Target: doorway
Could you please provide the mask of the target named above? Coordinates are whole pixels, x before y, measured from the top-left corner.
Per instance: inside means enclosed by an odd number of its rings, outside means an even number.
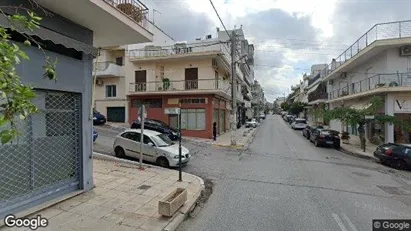
[[[198,68],[186,68],[185,71],[185,90],[199,89],[198,88]]]
[[[146,85],[147,71],[145,70],[138,70],[140,71],[135,71],[135,91],[146,91],[147,87]]]

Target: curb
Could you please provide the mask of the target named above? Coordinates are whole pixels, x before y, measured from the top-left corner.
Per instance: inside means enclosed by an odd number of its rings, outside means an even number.
[[[181,211],[181,207],[178,212],[179,213],[174,219],[169,222],[167,226],[162,230],[165,231],[175,231],[178,227],[187,217],[190,212],[193,211],[200,197],[200,196],[205,188],[205,184],[203,179],[198,176],[188,173],[184,172],[185,174],[190,175],[197,179],[199,181],[201,188],[201,190],[196,194],[196,198],[192,201],[187,210],[183,211]],[[102,160],[113,161],[120,163],[130,164],[135,165],[140,165],[134,161],[132,161],[118,158],[113,156],[108,156],[97,152],[93,152],[93,158]],[[171,171],[175,171],[175,170],[163,168],[161,167],[142,163],[144,167],[162,169]]]
[[[254,140],[256,135],[260,128],[261,124],[253,131],[253,134],[252,134],[250,139],[248,140],[244,146],[244,149],[248,149],[251,144]]]
[[[353,152],[343,148],[339,148],[341,149],[337,150],[345,154],[353,156],[359,158],[369,160],[379,160],[373,156],[364,155],[359,153]]]

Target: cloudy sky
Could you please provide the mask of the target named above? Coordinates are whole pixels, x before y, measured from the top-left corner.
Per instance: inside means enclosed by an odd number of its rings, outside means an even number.
[[[329,63],[334,58],[338,56],[376,23],[404,20],[411,20],[411,0],[212,0],[228,30],[242,25],[246,37],[255,47],[255,78],[262,83],[267,99],[271,102],[277,97],[290,92],[290,86],[299,83],[303,73],[309,72],[312,64]],[[150,9],[150,18],[153,16],[153,8],[161,13],[155,13],[155,22],[163,29],[177,40],[190,40],[210,34],[216,34],[216,27],[222,27],[211,5],[209,0],[142,0]],[[407,30],[411,33],[411,23]]]

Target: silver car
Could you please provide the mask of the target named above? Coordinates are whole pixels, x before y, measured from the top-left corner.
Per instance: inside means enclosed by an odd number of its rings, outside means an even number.
[[[166,168],[179,166],[179,148],[178,143],[172,141],[167,135],[151,130],[144,130],[144,135],[142,147],[143,157],[144,161],[155,163],[160,166]],[[115,139],[113,147],[116,156],[122,158],[127,156],[136,158],[140,158],[140,129],[128,129],[119,134]],[[190,154],[188,149],[182,146],[182,164],[184,165],[188,163],[190,159]]]
[[[298,118],[291,124],[291,128],[293,129],[297,129],[301,130],[306,128],[307,127],[307,123],[305,119]]]

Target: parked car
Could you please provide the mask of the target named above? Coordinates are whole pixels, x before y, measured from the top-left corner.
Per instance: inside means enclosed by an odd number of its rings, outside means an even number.
[[[261,113],[259,117],[261,117],[259,118],[265,120],[266,116],[264,113]]]
[[[258,126],[258,123],[256,119],[254,118],[250,119],[249,118],[246,122],[245,127],[248,128],[252,127],[255,128]]]
[[[106,117],[99,112],[95,110],[93,110],[93,125],[101,125],[105,124],[107,120],[106,121]]]
[[[375,151],[374,152],[374,156],[379,159],[381,163],[386,164],[387,164],[398,169],[403,169],[410,168],[411,166],[411,145],[409,144],[404,144],[386,143],[388,144],[383,144],[377,147]]]
[[[340,148],[341,142],[338,131],[327,129],[322,129],[316,128],[315,130],[314,128],[310,136],[310,141],[314,143],[316,147],[323,146],[330,146],[335,148],[338,149]]]
[[[291,125],[294,121],[295,121],[296,117],[292,115],[288,118],[287,122]]]
[[[95,142],[98,136],[98,134],[94,126],[93,127],[93,142]]]
[[[144,130],[144,133],[142,149],[144,158],[144,161],[155,163],[160,166],[166,168],[179,166],[179,147],[178,143],[174,142],[165,134],[150,130]],[[115,139],[113,146],[115,154],[118,158],[123,158],[127,156],[136,158],[140,158],[140,136],[141,138],[140,130],[136,129],[129,129],[119,134]],[[188,163],[190,159],[190,154],[188,149],[182,146],[182,164],[184,165]]]
[[[174,140],[174,141],[179,139],[179,134],[178,130],[170,127],[165,123],[159,120],[149,119],[145,119],[144,122],[144,129],[147,129],[159,132],[165,134],[172,140]],[[141,124],[140,120],[136,120],[131,124],[131,128],[134,129],[141,129]]]
[[[310,139],[311,134],[314,129],[324,129],[323,126],[319,125],[320,126],[306,126],[306,128],[304,128],[302,132],[304,137],[307,137],[305,138]]]
[[[291,128],[294,129],[298,130],[302,129],[306,129],[304,128],[307,127],[307,123],[305,119],[298,118],[291,124]]]

